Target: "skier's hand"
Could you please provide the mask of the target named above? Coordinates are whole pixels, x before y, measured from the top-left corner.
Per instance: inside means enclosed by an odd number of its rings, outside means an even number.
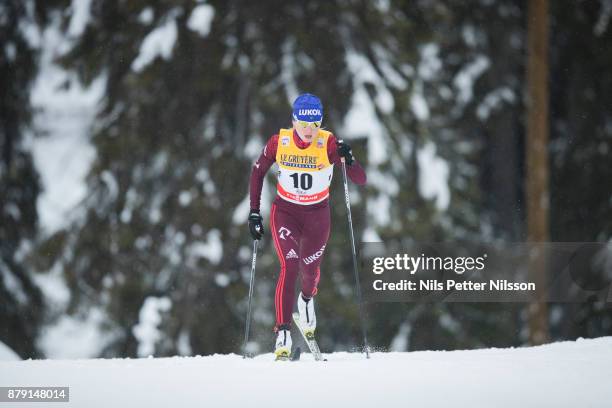
[[[253,208],[250,212],[248,219],[249,228],[251,235],[254,240],[260,240],[264,234],[264,230],[262,222],[262,217],[258,210],[253,210]]]
[[[337,151],[340,157],[345,159],[345,161],[348,165],[352,165],[354,159],[350,145],[349,145],[342,140],[338,140],[336,143],[337,147]]]

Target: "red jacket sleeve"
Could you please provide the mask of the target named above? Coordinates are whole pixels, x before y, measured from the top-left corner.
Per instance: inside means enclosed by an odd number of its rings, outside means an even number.
[[[258,159],[253,166],[250,178],[250,208],[253,210],[260,210],[260,201],[263,184],[266,173],[275,161],[278,142],[278,135],[273,135],[268,141]]]
[[[353,182],[358,185],[363,185],[367,182],[367,178],[366,174],[364,170],[357,160],[355,159],[352,164],[346,166],[347,174],[348,178]],[[327,147],[328,155],[330,162],[337,166],[341,166],[341,159],[337,152],[337,138],[332,134],[328,139]]]

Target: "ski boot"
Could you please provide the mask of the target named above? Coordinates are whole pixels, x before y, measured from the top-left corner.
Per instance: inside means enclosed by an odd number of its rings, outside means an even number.
[[[301,292],[299,293],[297,304],[298,304],[298,308],[300,324],[304,332],[304,336],[308,339],[314,339],[315,335],[316,323],[316,317],[314,307],[314,298],[305,298]]]
[[[289,325],[285,324],[278,327],[275,348],[276,361],[287,361],[290,359],[292,344],[290,329]]]

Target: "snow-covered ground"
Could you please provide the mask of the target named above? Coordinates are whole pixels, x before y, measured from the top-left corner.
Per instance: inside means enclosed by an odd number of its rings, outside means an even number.
[[[315,407],[450,407],[610,407],[612,403],[612,337],[594,339],[556,343],[538,347],[507,349],[489,349],[446,352],[442,351],[373,353],[369,361],[358,353],[335,353],[327,355],[328,362],[315,362],[307,354],[298,362],[273,362],[271,354],[262,355],[246,361],[237,355],[218,355],[199,357],[91,360],[48,360],[12,362],[0,362],[0,386],[70,386],[70,403],[61,406],[84,407],[262,407],[266,406]],[[20,407],[29,406],[19,402]]]
[[[4,343],[0,342],[0,361],[17,361],[21,360],[17,354],[10,348],[6,345]]]

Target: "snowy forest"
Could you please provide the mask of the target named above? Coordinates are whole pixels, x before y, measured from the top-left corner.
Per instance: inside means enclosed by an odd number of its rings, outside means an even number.
[[[282,127],[291,127],[291,103],[302,91],[319,95],[325,107],[324,127],[350,143],[368,175],[366,187],[351,186],[352,213],[357,242],[520,242],[532,240],[530,225],[543,225],[541,241],[612,243],[612,0],[555,0],[538,16],[530,0],[386,0],[269,1],[211,0],[0,0],[0,340],[22,358],[134,357],[239,353],[242,345],[253,244],[248,229],[250,171],[267,140]],[[521,346],[535,342],[529,331],[529,304],[520,303],[369,303],[364,305],[370,342],[374,349],[400,351]],[[320,349],[350,351],[360,346],[360,328],[341,174],[335,174],[331,189],[332,231],[322,266],[317,308]],[[541,310],[541,342],[612,335],[612,304],[592,299],[584,302],[551,303]],[[279,266],[269,234],[259,244],[251,335],[253,352],[269,352],[273,346],[274,292]],[[545,74],[548,136],[542,149],[529,137],[531,88],[542,84],[528,81],[530,24],[543,29],[546,59],[536,61]],[[529,217],[529,153],[542,154],[547,175],[544,212]],[[270,171],[262,195],[262,213],[266,227],[275,190],[275,175]]]

